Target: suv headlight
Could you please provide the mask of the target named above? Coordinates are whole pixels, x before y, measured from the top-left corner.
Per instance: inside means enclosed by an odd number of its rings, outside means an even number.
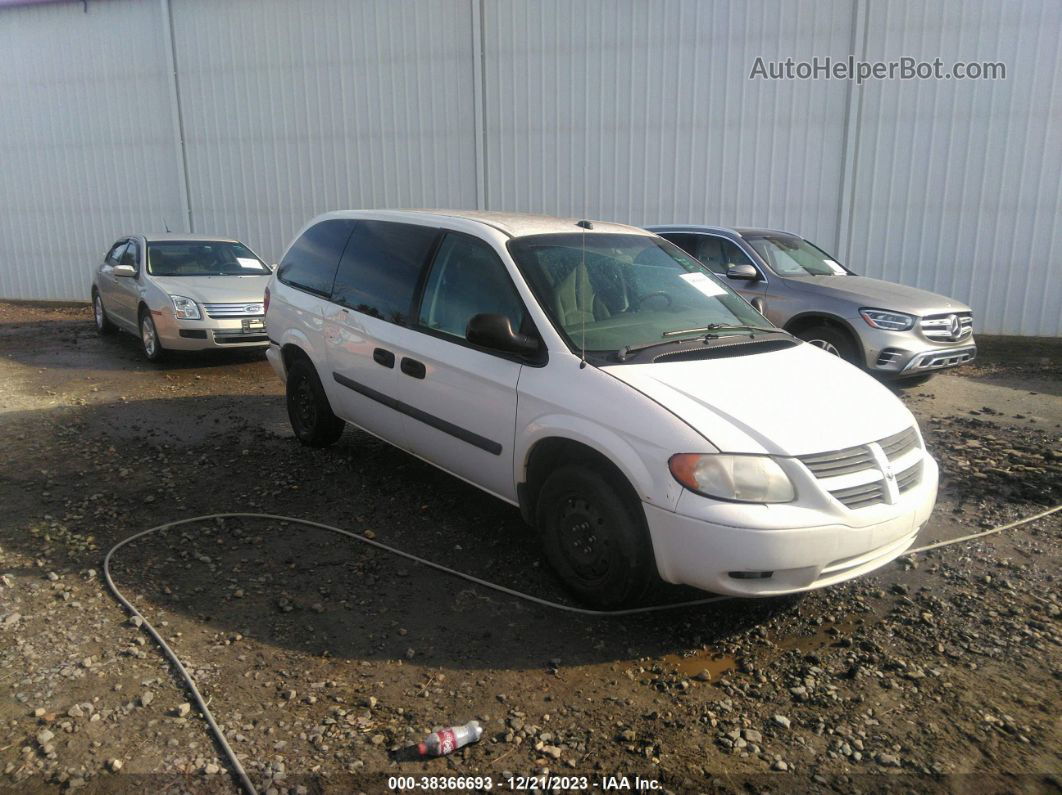
[[[795,490],[790,480],[778,463],[768,456],[748,455],[682,453],[674,455],[669,459],[669,469],[677,481],[690,490],[705,496],[723,500],[754,503],[779,503],[792,501],[795,497]]]
[[[915,320],[913,316],[902,313],[885,310],[864,308],[859,310],[859,313],[867,324],[874,328],[893,331],[900,331],[910,329],[914,324]]]
[[[193,319],[197,320],[201,319],[200,311],[196,302],[192,299],[184,296],[176,295],[170,295],[174,307],[175,315],[178,319]]]

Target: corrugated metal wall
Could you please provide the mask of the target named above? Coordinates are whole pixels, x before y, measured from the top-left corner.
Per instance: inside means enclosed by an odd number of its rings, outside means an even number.
[[[768,225],[796,230],[834,250],[856,270],[953,295],[975,306],[979,331],[1059,335],[1062,297],[1062,138],[1062,5],[1055,0],[949,0],[929,6],[914,0],[764,0],[753,2],[589,0],[575,8],[560,0],[313,0],[98,0],[88,3],[1,9],[0,21],[0,296],[84,298],[89,267],[115,235],[130,229],[188,228],[240,236],[267,258],[277,259],[294,231],[316,212],[341,207],[479,207],[585,216],[643,224],[672,221]],[[1006,81],[882,81],[857,86],[840,80],[749,81],[754,58],[860,58],[918,57],[1006,62]]]

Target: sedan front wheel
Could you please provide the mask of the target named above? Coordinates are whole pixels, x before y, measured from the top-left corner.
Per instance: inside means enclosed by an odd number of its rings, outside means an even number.
[[[142,308],[140,315],[140,320],[139,324],[142,347],[145,357],[152,362],[157,362],[164,358],[165,350],[162,345],[150,311]]]

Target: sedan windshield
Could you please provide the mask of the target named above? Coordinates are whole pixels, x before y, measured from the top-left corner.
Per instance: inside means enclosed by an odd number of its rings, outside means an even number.
[[[847,271],[823,251],[800,237],[792,235],[774,233],[746,237],[746,239],[775,272],[783,276],[834,276],[847,275]]]
[[[147,248],[148,257],[147,264],[148,273],[157,276],[169,277],[190,276],[255,276],[268,275],[270,271],[266,265],[245,246],[239,243],[215,241],[167,241],[163,242],[149,242]]]
[[[543,307],[574,349],[597,351],[617,351],[677,339],[747,333],[750,329],[771,324],[710,272],[671,243],[647,235],[562,233],[531,236],[513,239],[508,244],[512,256]]]

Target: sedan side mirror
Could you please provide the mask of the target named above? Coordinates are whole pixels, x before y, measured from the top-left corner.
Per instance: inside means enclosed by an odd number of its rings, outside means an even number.
[[[513,330],[510,319],[505,315],[499,314],[480,313],[473,316],[469,321],[466,328],[466,337],[469,342],[486,348],[519,355],[532,355],[538,352],[540,345],[539,340]]]
[[[745,263],[745,264],[732,265],[727,269],[726,276],[730,279],[746,281],[757,281],[759,278],[759,273],[753,265]]]
[[[120,264],[113,267],[113,275],[117,277],[133,277],[136,275],[136,271],[133,266],[126,264]]]

